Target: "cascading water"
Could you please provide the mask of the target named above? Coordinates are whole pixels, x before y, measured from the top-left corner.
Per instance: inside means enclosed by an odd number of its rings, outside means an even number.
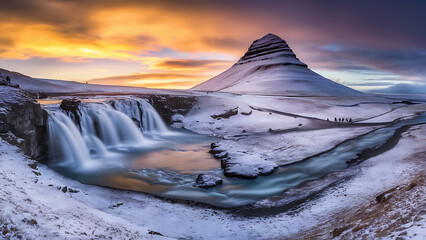
[[[164,123],[161,119],[160,115],[157,112],[146,100],[142,100],[143,117],[142,115],[143,128],[145,132],[151,132],[163,134],[169,134],[170,132]]]
[[[193,174],[212,170],[220,171],[219,162],[208,153],[209,147],[213,139],[183,130],[172,130],[168,128],[154,108],[145,99],[129,98],[111,100],[105,99],[101,101],[98,99],[86,100],[74,111],[65,112],[56,105],[45,106],[49,113],[48,127],[51,167],[68,177],[87,183],[113,187],[117,187],[116,183],[119,182],[118,188],[157,193],[158,189],[165,189],[163,185],[172,186],[177,183],[182,184],[191,184],[194,179]]]
[[[144,136],[144,134],[165,134],[173,132],[165,124],[159,115],[151,105],[145,99],[120,99],[110,102],[111,105],[105,102],[84,104],[79,107],[77,116],[70,112],[64,114],[61,110],[57,109],[50,110],[48,127],[49,135],[49,146],[52,160],[59,166],[68,166],[85,167],[96,158],[101,158],[111,154],[111,151],[121,151],[132,148],[142,148],[151,146],[156,143]]]
[[[89,141],[98,138],[104,144],[106,148],[115,148],[123,146],[130,147],[137,147],[142,146],[146,139],[132,120],[125,114],[112,108],[111,106],[105,103],[100,103],[96,104],[90,104],[86,106],[82,106],[80,109],[80,124],[82,135]],[[100,141],[94,140],[98,143]]]
[[[49,115],[48,124],[48,135],[50,140],[49,145],[50,153],[50,157],[56,164],[61,165],[73,165],[77,167],[84,167],[90,162],[91,158],[88,148],[86,146],[82,136],[72,120],[68,116],[61,112],[54,112]]]
[[[137,122],[140,127],[145,133],[149,133],[153,134],[153,133],[165,135],[173,133],[166,125],[156,110],[144,99],[121,99],[123,100],[114,101],[113,105],[115,109],[125,114],[130,118]]]

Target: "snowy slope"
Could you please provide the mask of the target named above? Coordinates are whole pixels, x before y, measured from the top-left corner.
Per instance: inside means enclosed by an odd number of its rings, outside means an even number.
[[[215,77],[192,88],[193,90],[210,91],[216,91],[259,94],[274,95],[308,96],[360,96],[365,94],[344,86],[325,78],[309,69],[306,64],[299,60],[284,40],[277,36],[272,34],[268,34],[260,39],[255,40],[243,57],[229,69]]]
[[[11,79],[11,83],[13,84],[17,84],[23,89],[30,92],[35,92],[56,91],[60,92],[67,91],[75,91],[77,90],[66,86],[60,86],[56,84],[37,79],[27,76],[17,72],[14,72],[3,69],[0,68],[0,75],[5,76],[9,76]]]
[[[43,79],[33,78],[22,74],[17,72],[14,72],[3,69],[0,68],[0,75],[5,76],[10,76],[12,84],[18,84],[20,87],[22,89],[32,93],[60,93],[64,94],[79,93],[94,93],[123,94],[172,94],[177,92],[181,93],[183,91],[173,90],[169,90],[151,89],[139,87],[128,87],[122,86],[104,85],[88,84],[80,83],[72,81],[67,81],[47,79]]]

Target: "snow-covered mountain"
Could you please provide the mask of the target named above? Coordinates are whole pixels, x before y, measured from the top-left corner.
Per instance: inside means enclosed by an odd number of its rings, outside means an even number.
[[[299,60],[285,41],[279,37],[273,34],[268,34],[263,37],[254,41],[245,54],[231,68],[211,79],[192,88],[192,90],[232,92],[239,93],[276,95],[306,96],[352,96],[365,95],[363,93],[342,85],[323,77],[309,69],[307,65]]]

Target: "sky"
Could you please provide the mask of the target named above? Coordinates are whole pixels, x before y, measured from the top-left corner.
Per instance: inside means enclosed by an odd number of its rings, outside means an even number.
[[[54,0],[0,0],[0,68],[16,71],[33,77],[76,81],[97,84],[120,85],[159,88],[187,89],[212,77],[227,69],[243,55],[253,41],[268,33],[273,33],[284,39],[300,59],[316,72],[339,83],[361,90],[390,87],[399,84],[411,84],[420,85],[426,83],[426,2],[413,0],[344,1],[334,0],[277,1],[225,0],[221,1],[187,0],[152,1],[134,0],[83,0],[64,1]]]

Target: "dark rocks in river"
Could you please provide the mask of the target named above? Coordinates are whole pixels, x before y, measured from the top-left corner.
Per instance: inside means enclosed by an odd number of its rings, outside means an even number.
[[[62,100],[61,105],[60,103],[60,108],[66,111],[70,111],[73,112],[73,113],[78,111],[81,104],[81,101],[74,98],[72,99],[66,99]]]
[[[238,114],[238,107],[231,109],[228,110],[224,113],[216,115],[211,115],[211,117],[218,120],[222,118],[226,118],[224,119],[230,118],[230,117]]]
[[[213,155],[216,158],[221,159],[226,158],[228,157],[228,153],[225,151],[221,149],[218,149],[219,146],[218,143],[211,143],[211,150],[209,150],[209,153]]]
[[[220,153],[224,151],[220,150],[211,149],[210,151],[209,149],[209,153],[215,155]]]
[[[35,100],[32,95],[21,89],[8,86],[2,86],[0,89],[0,96],[2,96],[0,100],[0,133],[4,138],[2,139],[16,145],[23,150],[26,155],[34,159],[40,160],[46,156],[46,151],[47,147],[46,142],[46,136],[47,114]]]
[[[75,122],[78,126],[80,124],[80,120],[79,109],[81,105],[81,101],[74,98],[68,98],[70,99],[66,99],[62,100],[61,105],[60,103],[60,108],[68,112],[70,112],[73,114]]]
[[[205,188],[210,188],[219,185],[223,183],[223,180],[219,177],[215,175],[209,174],[201,174],[197,176],[196,182],[198,187]]]
[[[215,158],[223,159],[224,158],[228,158],[229,154],[228,156],[228,152],[222,151],[223,152],[219,152],[215,154],[214,155]]]
[[[211,150],[212,149],[219,147],[219,144],[217,143],[213,143],[215,142],[211,143],[210,148],[211,146]]]

